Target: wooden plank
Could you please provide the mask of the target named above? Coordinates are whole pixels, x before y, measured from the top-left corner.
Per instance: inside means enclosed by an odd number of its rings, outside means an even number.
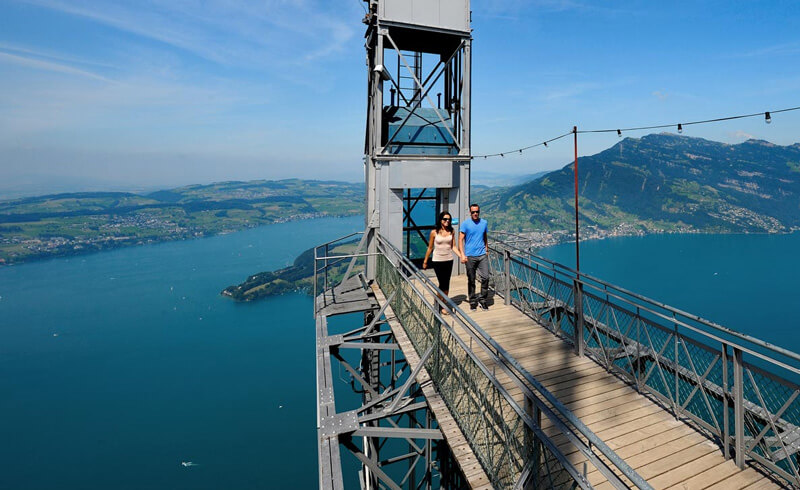
[[[666,472],[649,480],[649,483],[656,488],[666,488],[674,486],[681,488],[703,488],[708,485],[715,483],[724,479],[738,470],[732,462],[720,462],[714,453],[710,453],[702,457],[686,464],[681,467],[680,471]],[[727,471],[723,466],[729,464],[734,471]]]
[[[634,411],[646,407],[647,403],[633,403],[626,397],[618,397],[613,399],[604,401],[600,403],[592,404],[585,406],[576,405],[575,408],[569,408],[573,413],[585,420],[589,420],[589,423],[593,423],[599,420],[608,419],[612,418],[617,419],[620,423],[629,418],[629,414]]]
[[[559,353],[561,355],[550,358],[538,359],[535,357],[517,359],[524,367],[532,372],[538,379],[538,375],[560,370],[566,367],[579,369],[584,367],[597,366],[594,361],[586,357],[582,358],[578,357]]]
[[[645,407],[650,409],[650,411],[644,410],[635,417],[628,418],[626,424],[619,424],[612,420],[599,421],[591,426],[596,434],[604,440],[611,440],[629,433],[641,430],[645,430],[649,427],[655,425],[670,427],[674,425],[682,425],[682,423],[667,415],[659,407]]]
[[[791,487],[788,484],[784,485],[780,485],[774,481],[768,478],[763,478],[765,479],[760,480],[753,484],[746,487],[744,487],[748,490],[762,490],[773,489],[777,487],[786,488]]]
[[[732,475],[717,483],[706,487],[709,490],[736,490],[745,488],[751,484],[758,482],[760,482],[765,479],[763,475],[751,468],[747,468]],[[778,488],[780,487],[776,484],[774,488]]]
[[[668,442],[678,439],[684,435],[682,424],[669,426],[665,424],[655,424],[636,431],[630,432],[605,441],[611,448],[621,455],[624,453],[637,454],[653,449]]]
[[[668,430],[676,425],[681,425],[683,424],[673,419],[665,421],[661,412],[659,412],[636,419],[625,424],[619,424],[614,421],[605,421],[605,424],[598,424],[594,428],[594,433],[609,445],[617,438],[630,434],[646,433],[655,433],[662,428]],[[565,435],[557,435],[552,438],[555,444],[559,445],[567,439]]]
[[[576,358],[576,362],[570,365],[553,366],[547,371],[539,369],[536,372],[536,377],[541,383],[546,384],[552,380],[567,378],[574,378],[599,372],[607,373],[607,371],[596,363],[587,357],[581,358]]]
[[[586,407],[606,401],[610,400],[631,402],[640,400],[644,401],[642,396],[635,393],[631,393],[629,387],[615,383],[611,380],[606,379],[594,382],[579,389],[571,389],[561,390],[558,399],[565,404],[577,407]]]
[[[580,376],[561,377],[547,382],[542,383],[549,391],[555,395],[563,391],[568,390],[582,389],[587,384],[599,380],[609,380],[608,375],[606,371],[601,369],[593,372],[582,372]]]
[[[625,460],[627,461],[635,461],[637,472],[645,479],[652,478],[667,471],[672,470],[680,471],[681,466],[695,459],[699,459],[706,455],[713,453],[716,449],[709,443],[704,441],[702,443],[686,447],[678,442],[669,443],[673,445],[667,451],[663,448],[658,448]],[[614,488],[609,485],[604,483],[595,487],[599,489],[609,489]]]

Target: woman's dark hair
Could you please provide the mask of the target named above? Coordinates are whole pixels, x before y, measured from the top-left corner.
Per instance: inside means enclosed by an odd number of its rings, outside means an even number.
[[[450,216],[451,220],[452,220],[452,214],[447,211],[442,211],[438,216],[436,227],[437,234],[441,229],[445,229],[447,231],[452,234],[454,231],[452,227],[452,222],[448,222],[447,226],[442,225],[442,221],[445,216]]]

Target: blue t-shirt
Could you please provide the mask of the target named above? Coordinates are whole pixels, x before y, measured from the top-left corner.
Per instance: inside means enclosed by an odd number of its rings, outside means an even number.
[[[464,247],[464,254],[467,256],[478,256],[486,254],[486,249],[484,240],[484,236],[488,231],[488,224],[485,219],[481,219],[476,224],[471,218],[461,223],[460,232],[465,234]]]

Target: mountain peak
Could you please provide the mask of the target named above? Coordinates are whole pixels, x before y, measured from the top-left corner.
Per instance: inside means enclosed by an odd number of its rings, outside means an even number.
[[[743,144],[759,145],[772,148],[772,147],[776,147],[780,146],[768,141],[759,139],[751,138],[742,143]]]
[[[624,223],[639,223],[651,229],[692,229],[710,231],[746,231],[777,232],[800,226],[797,206],[800,190],[800,144],[787,147],[756,139],[733,145],[691,136],[661,133],[625,139],[595,155],[581,157],[578,176],[585,223],[609,229]],[[485,204],[490,213],[504,213],[507,229],[524,228],[554,229],[569,223],[574,191],[573,163],[538,180],[497,192]]]

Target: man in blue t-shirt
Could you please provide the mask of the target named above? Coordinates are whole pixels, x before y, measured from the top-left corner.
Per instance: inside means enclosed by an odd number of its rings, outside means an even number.
[[[489,283],[489,275],[487,254],[488,246],[487,232],[488,224],[486,220],[480,218],[480,207],[476,204],[470,204],[470,220],[466,220],[461,224],[460,233],[460,247],[464,257],[460,260],[466,264],[466,268],[468,284],[468,294],[471,311],[475,311],[479,307],[483,310],[488,310],[487,300]],[[475,283],[476,271],[481,283],[480,295],[475,295]]]

